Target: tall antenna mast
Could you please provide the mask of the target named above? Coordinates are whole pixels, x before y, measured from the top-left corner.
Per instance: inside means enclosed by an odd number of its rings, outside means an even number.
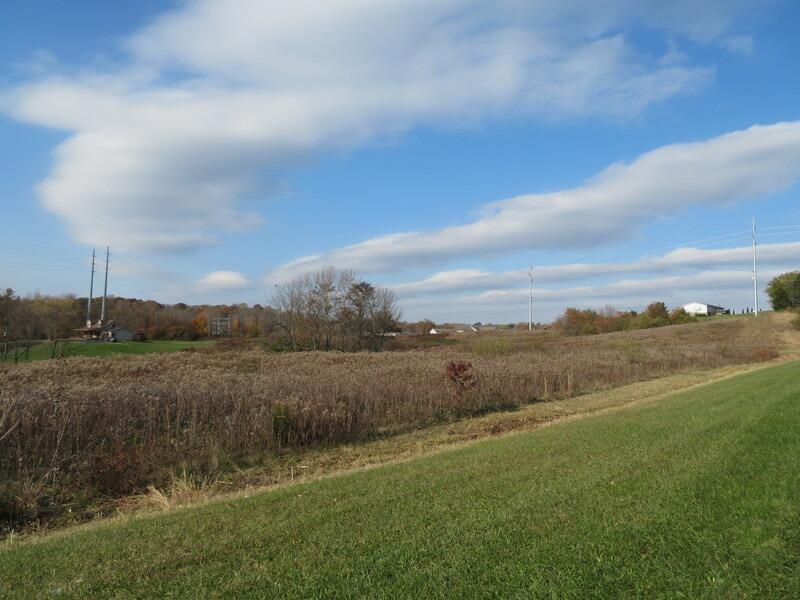
[[[533,327],[533,269],[531,264],[529,271],[529,324],[529,331],[532,331]]]
[[[755,315],[757,316],[759,312],[758,290],[757,277],[757,257],[756,222],[755,217],[753,217],[752,224],[752,236],[753,258],[753,274],[752,272],[753,286]]]
[[[93,248],[92,255],[91,275],[90,282],[90,293],[88,298],[87,309],[87,327],[91,327],[91,308],[93,292],[93,281],[95,270],[95,251]]]
[[[103,298],[101,308],[101,314],[100,321],[105,321],[106,307],[107,285],[108,277],[109,257],[110,249],[107,245],[106,261],[105,274],[104,287]]]

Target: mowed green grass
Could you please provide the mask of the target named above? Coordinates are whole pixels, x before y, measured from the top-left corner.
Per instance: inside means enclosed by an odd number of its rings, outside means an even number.
[[[792,361],[642,405],[485,442],[414,461],[159,515],[90,526],[13,544],[0,551],[0,595],[26,597],[318,597],[360,598],[367,597],[609,597],[630,596],[800,598],[800,363]]]
[[[195,341],[184,341],[164,340],[162,341],[132,342],[119,342],[109,343],[74,341],[68,342],[66,346],[66,356],[78,356],[99,357],[123,354],[143,354],[157,352],[174,352],[189,348],[199,348],[214,345],[216,341],[201,340]],[[30,348],[27,361],[51,359],[51,342],[42,342]],[[13,350],[6,360],[13,362]]]

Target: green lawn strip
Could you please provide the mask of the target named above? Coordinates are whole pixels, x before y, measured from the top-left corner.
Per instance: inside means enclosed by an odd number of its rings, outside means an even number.
[[[116,342],[110,343],[74,341],[66,343],[65,348],[66,358],[74,356],[99,357],[127,354],[144,354],[156,352],[173,352],[186,349],[207,347],[215,344],[216,341],[201,340],[195,341],[171,340],[135,342]],[[44,360],[51,359],[51,342],[40,342],[30,348],[26,359],[20,358],[21,362]],[[13,353],[10,353],[7,362],[13,362]]]
[[[16,596],[129,597],[179,596],[298,597],[615,597],[626,595],[685,597],[796,597],[800,592],[800,499],[800,364],[792,361],[624,410],[480,443],[427,458],[162,515],[87,527],[7,546],[0,554],[0,595]]]

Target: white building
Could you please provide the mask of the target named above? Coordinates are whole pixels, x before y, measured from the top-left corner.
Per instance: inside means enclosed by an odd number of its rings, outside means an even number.
[[[722,307],[698,302],[691,302],[686,304],[682,307],[684,311],[690,315],[695,316],[699,315],[706,316],[721,314],[728,314],[728,310]]]

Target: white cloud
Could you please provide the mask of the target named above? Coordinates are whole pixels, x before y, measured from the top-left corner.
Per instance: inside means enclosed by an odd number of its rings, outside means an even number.
[[[215,271],[207,274],[196,282],[195,289],[199,292],[207,292],[211,293],[218,292],[224,292],[248,290],[253,287],[252,283],[241,273],[232,271]]]
[[[440,264],[457,258],[505,254],[525,248],[575,248],[595,246],[633,237],[642,224],[695,206],[724,206],[739,201],[760,198],[788,187],[800,179],[800,120],[766,126],[756,126],[701,142],[670,145],[645,153],[632,162],[612,165],[579,187],[546,194],[530,194],[485,205],[480,218],[468,224],[449,227],[437,231],[399,233],[378,237],[317,256],[301,258],[281,266],[268,275],[269,280],[292,278],[297,273],[330,265],[367,272],[381,272],[409,265]]]
[[[627,305],[633,302],[647,302],[660,299],[664,296],[674,297],[676,291],[682,294],[688,292],[694,296],[700,291],[704,294],[720,291],[747,289],[750,281],[751,274],[748,270],[729,271],[702,271],[694,274],[638,279],[626,279],[594,286],[578,286],[554,289],[537,289],[535,295],[538,300],[558,304],[562,310],[567,306],[597,306],[606,303]],[[528,288],[494,290],[463,297],[462,302],[466,304],[487,304],[494,305],[526,303],[528,298]],[[765,276],[771,276],[771,272],[765,272]]]
[[[19,120],[68,131],[70,136],[56,151],[54,168],[38,189],[45,207],[65,219],[74,238],[84,243],[137,251],[184,250],[218,242],[220,234],[255,227],[262,217],[243,209],[243,200],[258,198],[264,174],[288,161],[330,148],[345,148],[421,125],[446,122],[452,125],[523,114],[547,118],[600,116],[625,119],[662,100],[704,87],[712,76],[711,68],[688,61],[667,61],[635,47],[622,32],[639,25],[660,30],[668,37],[687,36],[703,43],[722,39],[737,18],[753,7],[753,2],[668,3],[615,0],[601,3],[505,0],[490,2],[445,0],[286,2],[255,0],[193,0],[158,18],[127,41],[128,62],[115,70],[47,76],[3,93],[2,108]],[[372,244],[403,246],[402,237]]]
[[[680,248],[659,256],[647,257],[629,262],[603,263],[577,263],[552,266],[538,266],[533,269],[536,285],[583,281],[627,275],[652,275],[700,270],[717,269],[721,272],[727,269],[747,267],[752,262],[752,249],[749,245],[732,248],[716,249]],[[460,269],[436,273],[422,280],[393,285],[392,289],[402,298],[415,298],[424,296],[482,291],[513,290],[527,294],[528,270],[522,269],[496,273],[473,269]],[[793,269],[800,266],[800,242],[763,244],[758,248],[759,262],[762,268],[773,270],[778,268]]]
[[[734,270],[704,270],[688,274],[620,280],[596,285],[581,285],[557,288],[535,288],[534,319],[539,322],[550,322],[568,307],[599,309],[609,305],[619,310],[641,310],[652,301],[665,301],[672,309],[692,301],[710,302],[738,311],[753,306],[751,272],[746,269]],[[452,296],[405,298],[402,302],[404,313],[409,319],[432,318],[437,321],[493,321],[497,322],[522,321],[527,319],[528,301],[527,285],[470,294],[459,294]],[[772,268],[761,271],[762,292],[759,297],[763,307],[769,307],[763,292],[763,283],[782,271]]]
[[[580,263],[534,267],[536,319],[543,322],[551,321],[568,306],[597,309],[607,305],[623,310],[639,310],[653,300],[663,300],[673,307],[695,300],[722,305],[738,311],[753,304],[752,272],[752,246],[717,249],[680,248],[661,255],[645,257],[627,262],[599,263]],[[507,321],[517,314],[520,321],[527,315],[528,289],[527,268],[493,273],[472,268],[440,272],[422,280],[391,286],[400,299],[405,314],[411,319],[426,317],[444,321],[464,320]],[[764,291],[766,283],[777,274],[800,268],[800,242],[762,244],[758,247],[760,301],[763,307],[769,306]]]

